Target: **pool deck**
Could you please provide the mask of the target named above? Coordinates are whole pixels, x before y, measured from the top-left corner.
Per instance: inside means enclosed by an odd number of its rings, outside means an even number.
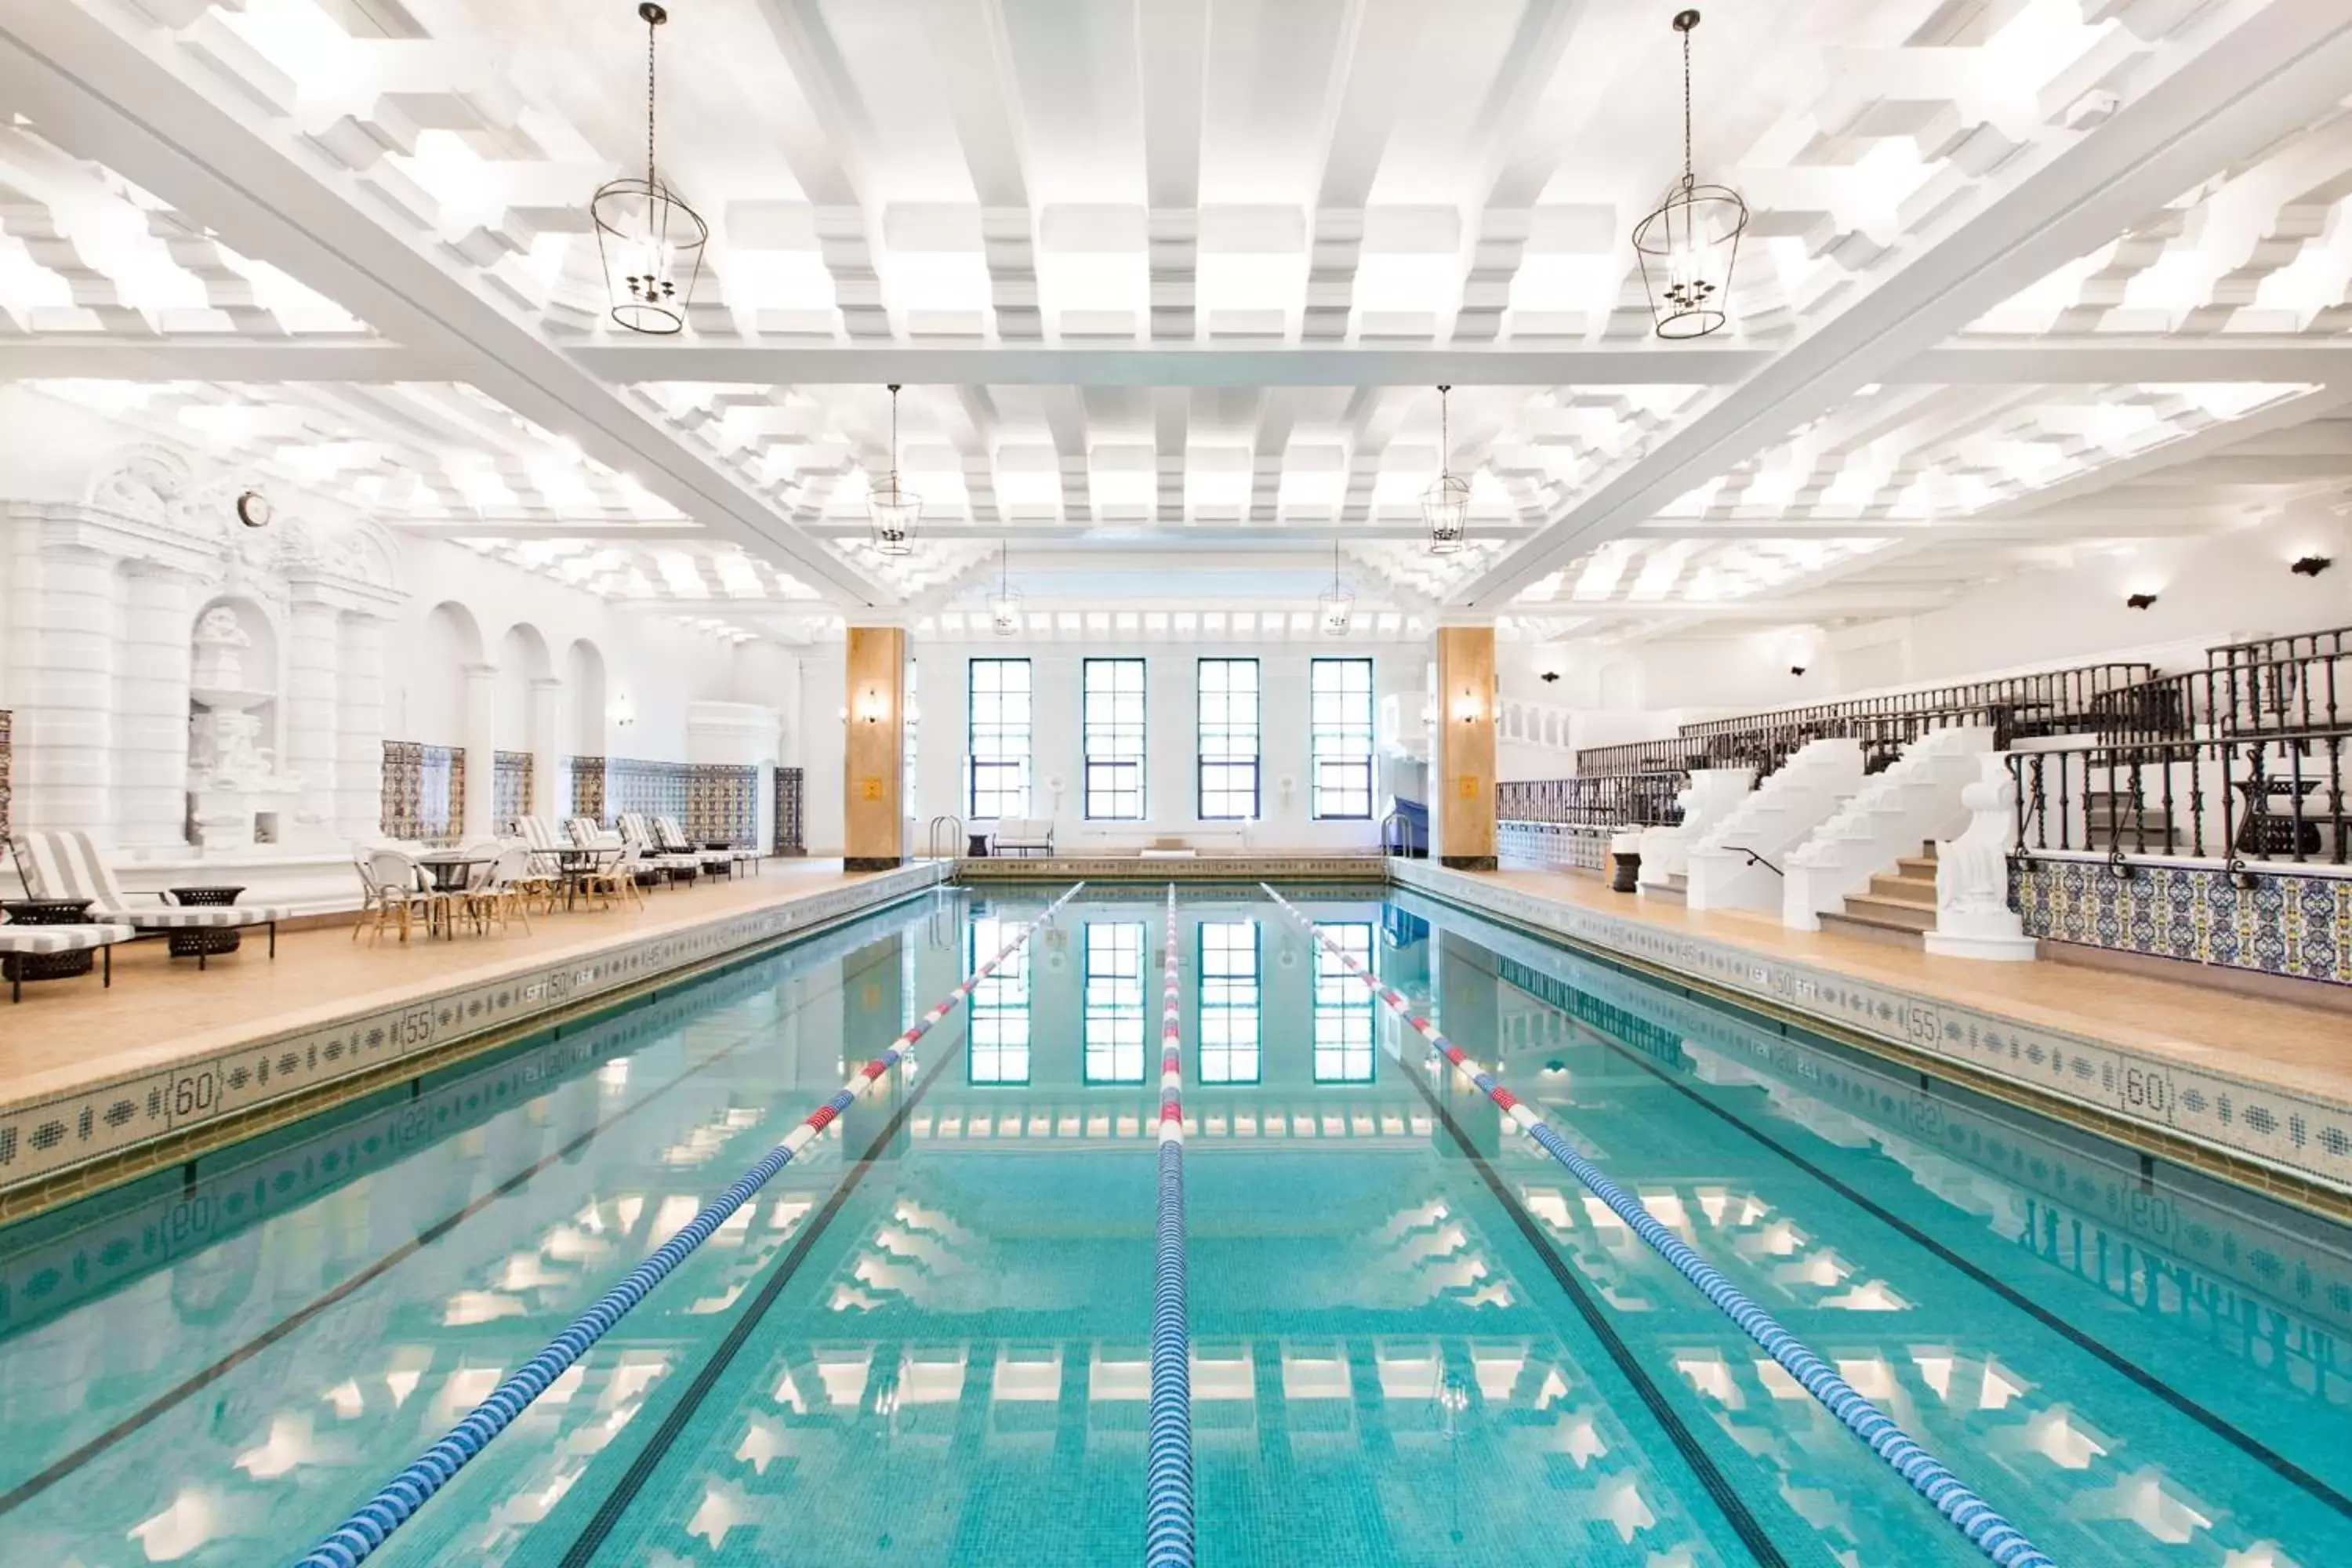
[[[2224,1174],[2292,1194],[2304,1180],[2352,1194],[2352,1015],[2200,985],[2189,965],[2177,981],[2049,962],[2010,963],[1951,959],[1847,935],[1793,931],[1767,917],[1731,911],[1696,911],[1677,903],[1612,892],[1598,879],[1552,871],[1464,872],[1399,861],[1391,868],[1399,883],[1561,936],[1634,964],[1686,976],[1703,986],[1958,1069],[1965,1082],[2018,1085],[2039,1110],[2057,1101],[2093,1114],[2079,1120],[2146,1146],[2181,1140],[2222,1157]]]
[[[0,1003],[0,1219],[11,1218],[316,1110],[327,1100],[479,1050],[604,998],[875,907],[942,879],[945,867],[928,861],[888,872],[845,874],[838,861],[768,861],[761,875],[647,891],[643,904],[534,916],[530,930],[444,939],[353,936],[346,924],[280,932],[276,961],[267,957],[266,933],[249,932],[240,953],[214,959],[205,973],[151,941],[117,947],[111,989],[90,978],[26,984],[21,1004]]]

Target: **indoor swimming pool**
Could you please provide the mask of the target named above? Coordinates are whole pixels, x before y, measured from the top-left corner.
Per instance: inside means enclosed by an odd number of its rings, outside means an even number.
[[[1825,1041],[1797,1036],[1417,895],[1286,888],[1315,937],[1263,891],[1236,884],[1177,901],[1195,1535],[1202,1564],[1966,1564],[1988,1560],[1706,1298],[1348,973],[1344,954],[1369,968],[2059,1563],[2324,1568],[2352,1563],[2352,1235],[2315,1218]],[[0,1233],[0,1563],[291,1565],[1068,889],[942,889],[614,1014]],[[1003,1568],[1141,1562],[1153,1301],[1164,888],[1084,888],[367,1559],[399,1565],[953,1564]]]

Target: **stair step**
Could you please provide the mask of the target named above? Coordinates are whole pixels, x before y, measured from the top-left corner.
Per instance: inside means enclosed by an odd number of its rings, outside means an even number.
[[[1903,857],[1896,861],[1899,875],[1908,878],[1921,879],[1932,885],[1936,876],[1937,861],[1933,855],[1923,857]]]
[[[1925,951],[1922,932],[1918,928],[1881,921],[1869,916],[1851,913],[1822,912],[1819,917],[1822,931],[1877,942]]]
[[[1922,877],[1879,875],[1872,879],[1868,890],[1870,895],[1910,901],[1921,901],[1932,908],[1936,898],[1937,885],[1932,876]]]
[[[1932,903],[1922,904],[1911,900],[1855,894],[1845,900],[1845,911],[1848,915],[1916,931],[1932,930],[1937,922],[1937,910]]]
[[[1642,896],[1663,902],[1687,903],[1687,876],[1681,874],[1672,874],[1662,883],[1643,884]]]

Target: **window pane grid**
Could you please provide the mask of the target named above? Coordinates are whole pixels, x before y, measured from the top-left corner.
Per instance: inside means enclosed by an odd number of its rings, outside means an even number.
[[[1030,1081],[1031,1034],[1030,981],[1025,946],[1006,959],[991,975],[978,984],[968,1000],[970,1043],[967,1058],[969,1080],[975,1085],[1025,1085]],[[999,951],[1018,931],[1018,922],[980,916],[966,926],[965,967],[969,973]]]
[[[1201,1083],[1246,1084],[1260,1081],[1260,989],[1257,927],[1255,922],[1203,922],[1197,931],[1199,1004],[1198,1074]]]
[[[1319,819],[1370,819],[1372,808],[1373,706],[1372,660],[1366,658],[1318,658],[1311,661],[1310,703],[1312,816]]]
[[[1090,819],[1140,820],[1145,816],[1146,661],[1139,658],[1086,659],[1083,665],[1084,815]]]
[[[1083,933],[1084,996],[1082,1024],[1084,1080],[1090,1084],[1140,1084],[1144,1079],[1143,955],[1146,926],[1123,923],[1088,923]]]
[[[1202,820],[1254,820],[1259,816],[1261,742],[1258,660],[1251,658],[1206,658],[1200,660],[1197,720],[1198,815]]]
[[[1373,1081],[1374,1007],[1371,994],[1319,940],[1315,944],[1312,1075],[1317,1083],[1364,1083]],[[1326,938],[1370,971],[1373,963],[1372,927],[1368,923],[1316,924],[1318,937]]]
[[[969,813],[977,821],[1026,816],[1029,813],[1032,731],[1031,668],[1028,659],[973,658],[969,665],[968,752],[970,757]]]

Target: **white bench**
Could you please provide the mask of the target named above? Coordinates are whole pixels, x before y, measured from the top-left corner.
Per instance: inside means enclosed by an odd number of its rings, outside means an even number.
[[[991,853],[997,856],[1043,854],[1050,857],[1054,852],[1054,823],[1049,819],[1000,819],[991,837]]]

